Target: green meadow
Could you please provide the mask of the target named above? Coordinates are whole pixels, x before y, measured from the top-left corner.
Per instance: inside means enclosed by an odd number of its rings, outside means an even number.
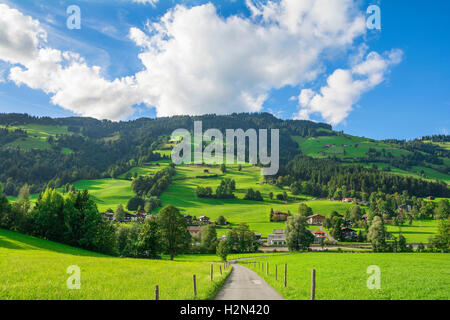
[[[177,261],[159,260],[147,260],[116,258],[102,255],[56,243],[31,237],[0,229],[0,300],[22,300],[26,299],[39,300],[108,300],[112,299],[127,300],[154,300],[155,285],[160,286],[160,300],[208,299],[213,298],[226,278],[228,271],[220,275],[219,266],[223,267],[223,263],[214,263],[214,280],[210,282],[210,262],[181,260]],[[68,290],[66,282],[70,274],[66,274],[68,266],[77,265],[81,270],[81,290]],[[192,285],[193,275],[196,275],[197,281],[198,296],[194,297]]]
[[[299,147],[304,154],[314,157],[322,158],[330,156],[335,156],[339,158],[367,157],[367,153],[371,147],[379,151],[386,150],[386,152],[390,152],[395,156],[400,156],[409,153],[408,151],[400,149],[393,145],[382,142],[349,135],[344,135],[342,136],[323,136],[306,138],[295,136],[291,137],[299,144]]]
[[[176,167],[177,172],[171,185],[161,196],[163,206],[171,204],[179,208],[182,213],[197,217],[206,216],[213,221],[222,215],[227,219],[230,225],[226,227],[220,227],[216,230],[219,236],[226,235],[232,227],[245,222],[250,226],[251,230],[265,237],[276,229],[284,229],[285,225],[283,222],[269,222],[270,209],[296,214],[300,203],[304,202],[317,214],[328,216],[334,211],[343,215],[353,204],[338,201],[320,200],[313,200],[311,196],[301,195],[293,196],[288,189],[283,189],[273,185],[261,184],[260,168],[248,165],[242,166],[242,171],[238,171],[238,166],[228,166],[224,175],[217,166],[188,166],[184,165]],[[131,186],[131,181],[116,179],[78,180],[73,186],[78,190],[88,190],[101,212],[111,209],[115,210],[120,203],[126,208],[129,199],[134,196]],[[401,231],[409,243],[428,243],[430,237],[437,233],[437,221],[413,221],[412,226],[405,225],[401,227]],[[228,200],[202,199],[197,197],[195,191],[198,186],[216,188],[224,178],[230,178],[236,181],[236,198]],[[158,166],[154,163],[144,166],[136,167],[130,170],[130,174],[147,175],[152,174],[168,166],[169,162],[160,161]],[[264,198],[263,202],[243,200],[247,188],[252,188],[261,192]],[[273,192],[274,196],[284,192],[285,190],[291,199],[287,202],[269,199],[269,193]],[[398,237],[399,230],[397,226],[386,225],[388,231]],[[35,194],[31,196],[32,201],[36,200],[39,195]],[[18,199],[10,196],[9,201],[15,201]],[[119,178],[124,179],[125,174]],[[313,225],[310,229],[316,229]]]
[[[8,126],[9,130],[21,129],[27,132],[28,136],[27,138],[19,139],[8,144],[6,146],[18,147],[23,150],[29,151],[33,149],[47,150],[51,148],[51,147],[47,140],[50,136],[55,137],[59,134],[69,134],[67,126],[54,126],[48,125],[26,124],[28,125],[12,126]],[[69,154],[73,151],[66,148],[61,151],[64,153]],[[0,126],[4,128],[6,126]]]
[[[88,190],[92,198],[97,204],[100,211],[105,211],[111,208],[111,209],[115,210],[118,205],[122,204],[125,209],[129,199],[135,196],[131,188],[131,181],[111,179],[100,179],[96,180],[80,180],[73,184],[77,190]]]
[[[450,300],[450,255],[442,253],[305,253],[285,256],[277,256],[254,260],[264,264],[269,263],[269,275],[248,261],[241,261],[240,263],[254,270],[288,300],[306,300],[310,298],[311,270],[316,269],[316,300]],[[381,290],[367,288],[367,280],[371,274],[367,274],[367,268],[374,265],[380,267],[381,277]],[[287,264],[287,288],[283,284],[283,278],[284,264]],[[278,273],[278,280],[275,280],[275,265],[277,265]]]
[[[303,154],[313,157],[318,158],[336,157],[342,160],[344,165],[348,165],[359,164],[369,168],[374,164],[381,170],[389,166],[389,163],[357,163],[353,162],[354,158],[368,158],[367,152],[372,148],[379,152],[385,151],[390,153],[395,157],[400,157],[404,155],[410,154],[410,152],[399,148],[396,145],[355,136],[345,134],[341,136],[324,136],[304,138],[297,136],[291,137],[298,145]],[[450,175],[438,171],[436,166],[432,165],[433,168],[418,166],[413,167],[408,170],[404,170],[390,166],[391,168],[391,173],[396,174],[431,180],[439,180],[450,183]],[[447,149],[450,143],[434,143],[446,149]],[[445,165],[449,165],[450,161],[449,159],[442,158]]]

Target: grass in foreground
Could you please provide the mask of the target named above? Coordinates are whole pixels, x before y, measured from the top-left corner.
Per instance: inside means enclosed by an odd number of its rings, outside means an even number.
[[[0,229],[0,300],[14,299],[19,300],[25,299],[40,300],[82,300],[93,299],[106,300],[113,299],[126,300],[130,299],[145,300],[153,300],[155,284],[160,286],[160,300],[205,299],[213,298],[225,280],[227,275],[220,276],[219,267],[220,263],[216,263],[214,269],[214,281],[210,282],[210,263],[179,261],[126,259],[110,257]],[[70,265],[78,265],[81,269],[81,290],[67,290],[66,282],[70,275],[65,272]],[[192,280],[194,273],[197,277],[198,297],[193,296]]]
[[[310,298],[311,269],[316,269],[316,300],[405,300],[409,299],[428,300],[448,300],[450,296],[450,255],[437,253],[344,253],[306,253],[286,256],[280,256],[254,260],[260,262],[269,262],[269,276],[245,261],[240,263],[255,271],[287,299],[294,300],[306,300]],[[367,288],[367,279],[372,274],[367,274],[367,266],[378,265],[381,271],[381,290],[371,290]],[[288,266],[287,289],[283,285],[283,276],[284,264]],[[278,265],[278,282],[274,278],[274,273],[275,265]]]

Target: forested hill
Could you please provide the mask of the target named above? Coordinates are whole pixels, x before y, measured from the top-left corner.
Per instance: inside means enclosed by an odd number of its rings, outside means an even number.
[[[95,119],[76,117],[64,118],[32,117],[25,114],[0,114],[0,182],[4,184],[6,194],[15,196],[23,184],[28,184],[34,194],[39,192],[47,185],[58,187],[83,179],[93,179],[111,177],[116,178],[133,167],[155,160],[168,159],[172,145],[168,138],[174,130],[182,128],[193,131],[194,121],[202,121],[204,131],[211,128],[217,128],[223,132],[227,129],[280,129],[280,146],[281,168],[279,175],[287,181],[294,182],[309,181],[317,187],[321,184],[322,192],[328,183],[349,184],[348,188],[370,184],[381,184],[392,175],[397,176],[391,186],[393,190],[410,186],[432,192],[437,196],[448,194],[449,171],[450,167],[448,141],[445,136],[428,137],[410,142],[393,140],[379,141],[347,135],[341,132],[335,132],[330,125],[308,121],[290,120],[281,120],[268,113],[226,115],[181,116],[153,119],[144,118],[125,122],[100,121]],[[337,178],[344,173],[359,172],[350,179]],[[298,165],[300,153],[308,167]],[[370,190],[380,189],[384,186],[371,185]],[[360,169],[343,169],[348,166]],[[403,180],[398,183],[398,175]],[[299,167],[306,171],[299,172]]]

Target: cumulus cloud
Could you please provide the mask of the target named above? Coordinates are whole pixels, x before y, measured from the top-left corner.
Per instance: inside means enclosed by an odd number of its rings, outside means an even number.
[[[46,33],[40,26],[38,21],[34,20],[30,17],[26,17],[18,10],[9,8],[6,4],[0,4],[0,59],[13,63],[21,63],[31,61],[38,55],[38,46],[41,40],[46,40]]]
[[[232,16],[226,19],[218,15],[214,6],[210,4],[188,8],[178,5],[165,14],[159,21],[148,24],[146,30],[132,29],[129,36],[144,50],[139,56],[146,69],[136,75],[136,79],[144,98],[144,103],[156,107],[158,116],[167,116],[178,114],[228,113],[238,111],[260,111],[271,89],[277,89],[287,85],[295,86],[315,79],[321,70],[319,56],[327,50],[344,47],[353,43],[354,39],[365,32],[364,19],[353,5],[353,1],[345,0],[337,2],[332,0],[283,0],[279,2],[258,3],[246,1],[252,13],[251,17]]]
[[[396,65],[401,62],[403,53],[401,50],[393,50],[384,54],[383,56],[375,52],[370,52],[363,60],[356,64],[349,70],[339,69],[333,72],[328,78],[327,85],[321,88],[319,94],[310,89],[303,89],[300,94],[298,99],[301,108],[297,116],[298,119],[309,119],[310,115],[316,113],[320,114],[325,120],[331,124],[336,125],[345,120],[353,109],[353,107],[358,101],[363,93],[372,89],[384,81],[386,75],[392,66]]]
[[[288,86],[301,87],[315,80],[324,71],[325,57],[332,57],[334,52],[344,52],[353,46],[355,40],[365,33],[365,15],[358,8],[355,0],[304,0],[256,1],[247,0],[246,4],[251,13],[250,17],[234,15],[227,18],[221,17],[212,3],[190,7],[178,5],[171,9],[156,21],[149,21],[144,29],[132,27],[129,31],[129,37],[141,50],[139,56],[144,68],[133,76],[110,80],[106,79],[98,66],[90,66],[78,53],[64,52],[46,45],[46,33],[39,22],[6,5],[0,5],[0,59],[12,64],[8,78],[18,84],[41,90],[49,94],[53,103],[80,115],[117,120],[125,119],[134,113],[134,106],[141,103],[155,108],[158,116],[169,116],[179,114],[201,114],[210,113],[225,114],[233,112],[260,111],[272,90]],[[400,53],[393,51],[385,57],[370,55],[354,64],[351,70],[337,70],[328,80],[328,84],[319,94],[307,89],[303,90],[298,99],[302,108],[299,112],[299,117],[307,118],[311,113],[320,112],[327,121],[338,123],[348,115],[354,102],[358,100],[361,94],[382,81],[388,67],[401,59]],[[132,0],[153,5],[158,1]],[[334,108],[325,106],[332,100]]]
[[[99,67],[90,67],[78,54],[70,52],[64,52],[51,48],[45,47],[46,33],[39,22],[4,4],[0,4],[0,59],[14,65],[10,70],[9,79],[20,85],[24,84],[31,88],[41,90],[50,95],[53,103],[78,114],[102,119],[106,118],[114,120],[124,119],[134,113],[133,105],[140,102],[139,94],[137,93],[134,78],[130,77],[108,81],[101,76]]]

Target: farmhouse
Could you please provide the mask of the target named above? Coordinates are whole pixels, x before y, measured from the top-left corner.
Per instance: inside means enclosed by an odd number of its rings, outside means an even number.
[[[346,227],[342,227],[341,230],[342,238],[346,240],[351,241],[355,240],[357,237],[357,232],[354,230]]]
[[[412,209],[411,205],[407,205],[406,204],[398,206],[398,210],[401,211],[403,211],[410,212]]]
[[[326,234],[325,232],[321,230],[313,231],[310,230],[314,236],[315,237],[314,242],[316,244],[320,244],[322,240],[326,240]]]
[[[201,233],[202,229],[202,227],[198,226],[190,226],[186,229],[188,229],[188,231],[193,237],[199,235]]]
[[[201,223],[206,224],[211,224],[210,220],[211,219],[205,216],[202,216],[198,219]]]
[[[113,221],[114,217],[114,213],[110,212],[105,212],[100,214],[111,221]]]
[[[321,215],[317,214],[313,214],[315,215],[308,216],[307,219],[307,223],[311,225],[322,225],[325,219],[325,217]]]
[[[341,201],[347,203],[351,203],[355,200],[352,198],[345,198]]]
[[[429,196],[428,195],[427,200],[432,201],[436,200],[435,199],[435,197],[433,196]]]
[[[289,215],[288,213],[284,213],[279,211],[275,211],[273,214],[272,221],[278,222],[281,221],[287,221],[287,219]]]
[[[187,215],[185,216],[186,222],[188,225],[192,225],[193,221],[193,217],[189,215]]]
[[[269,234],[267,237],[267,244],[271,246],[274,245],[286,245],[286,240],[284,232],[284,230],[273,230],[273,234]]]
[[[138,218],[137,216],[128,212],[125,212],[125,217],[124,222],[136,222]]]

